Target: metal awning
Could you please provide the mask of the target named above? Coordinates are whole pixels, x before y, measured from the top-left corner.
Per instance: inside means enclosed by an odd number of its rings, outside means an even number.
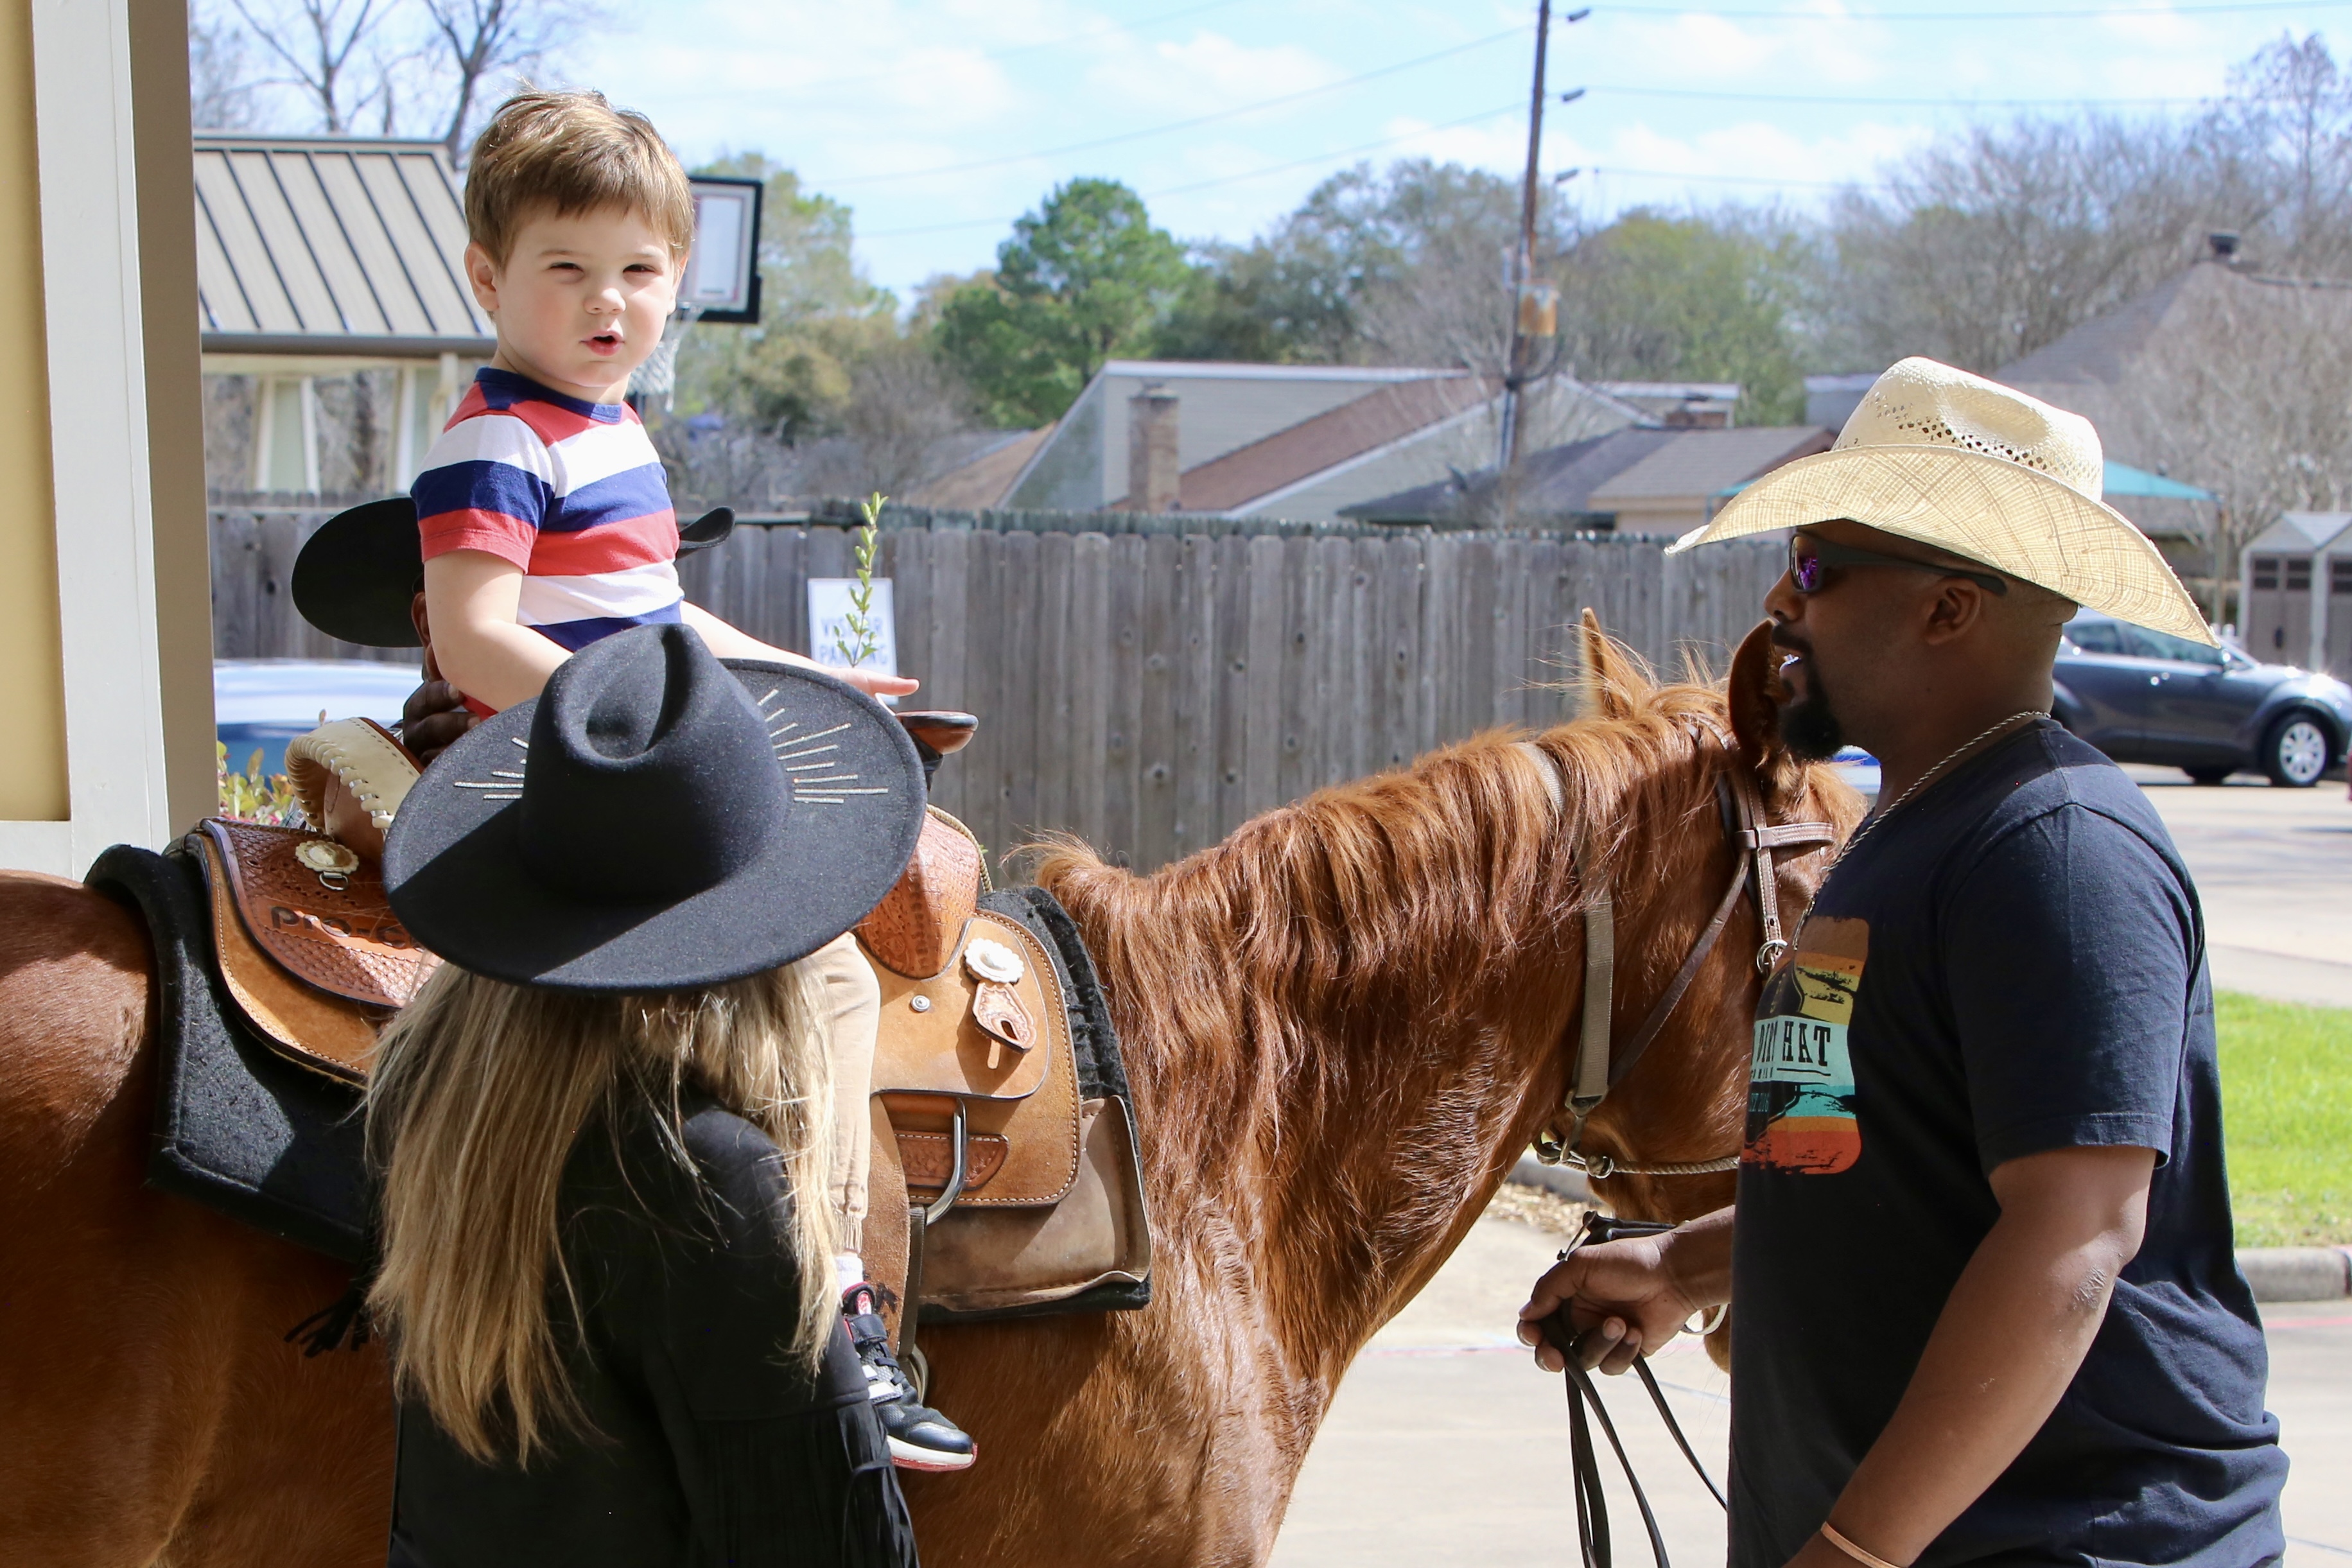
[[[194,142],[201,345],[205,353],[349,359],[431,359],[446,353],[485,358],[496,348],[492,324],[473,300],[461,273],[467,233],[458,191],[439,143],[340,137],[291,138],[207,133]]]

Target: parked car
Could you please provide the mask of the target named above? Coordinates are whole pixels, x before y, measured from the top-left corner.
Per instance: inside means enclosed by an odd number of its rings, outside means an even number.
[[[2352,735],[2352,688],[2326,675],[2259,662],[2235,647],[2211,647],[2084,610],[2068,624],[2055,663],[2055,717],[2071,731],[2117,760],[2179,767],[2199,784],[2219,784],[2239,770],[2260,771],[2276,786],[2308,788],[2344,759]]]
[[[215,659],[214,668],[216,738],[227,746],[227,765],[232,772],[245,772],[254,752],[260,752],[263,775],[283,772],[287,742],[315,729],[322,718],[367,717],[387,724],[399,719],[404,700],[422,677],[418,666],[364,660],[276,659]]]

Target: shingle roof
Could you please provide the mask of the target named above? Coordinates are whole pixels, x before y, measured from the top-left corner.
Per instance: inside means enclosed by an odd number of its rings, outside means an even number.
[[[1630,428],[1531,454],[1523,462],[1514,510],[1522,518],[1567,518],[1581,513],[1612,511],[1627,501],[1645,499],[1703,500],[1800,456],[1828,448],[1833,436],[1823,427],[1801,426],[1734,429]],[[1467,486],[1446,480],[1342,509],[1343,516],[1386,521],[1441,521],[1482,513],[1496,482],[1492,468],[1472,476]]]
[[[458,193],[438,143],[333,138],[289,138],[206,134],[194,142],[200,329],[205,352],[394,355],[490,353],[493,327],[473,300],[460,273],[467,234]]]
[[[1050,437],[1055,426],[1051,422],[1030,431],[1014,433],[984,447],[979,455],[913,488],[906,498],[908,504],[948,510],[985,510],[998,507],[1033,455]]]
[[[1611,503],[1649,499],[1710,497],[1728,486],[1750,479],[1797,457],[1829,448],[1834,434],[1821,426],[1758,427],[1686,430],[1593,489],[1587,499],[1593,508],[1607,510]]]
[[[1237,508],[1400,438],[1484,405],[1496,395],[1498,387],[1487,379],[1457,373],[1430,375],[1385,386],[1187,470],[1180,476],[1180,503],[1185,510],[1223,511]]]

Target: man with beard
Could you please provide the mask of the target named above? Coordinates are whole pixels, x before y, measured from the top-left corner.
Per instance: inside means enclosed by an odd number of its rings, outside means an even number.
[[[1730,1561],[1733,1568],[1890,1568],[1915,1563],[2258,1564],[2284,1552],[2277,1501],[2286,1466],[2263,1401],[2267,1359],[2251,1294],[2233,1260],[2204,936],[2195,889],[2156,813],[2119,769],[2049,719],[2060,627],[2079,604],[2210,644],[2203,618],[2146,538],[2100,501],[2102,455],[2088,422],[1979,377],[1914,358],[1880,378],[1830,452],[1777,469],[1675,547],[1792,527],[1790,569],[1767,597],[1786,688],[1780,731],[1800,755],[1822,760],[1850,741],[1881,760],[1881,804],[1845,847],[1760,1000],[1737,1204],[1663,1235],[1583,1248],[1543,1277],[1521,1315],[1521,1339],[1564,1306],[1580,1363],[1619,1373],[1673,1337],[1696,1311],[1733,1303]]]

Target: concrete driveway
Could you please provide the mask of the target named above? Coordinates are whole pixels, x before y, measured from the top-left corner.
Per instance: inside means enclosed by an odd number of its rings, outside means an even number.
[[[1350,1371],[1305,1467],[1273,1560],[1276,1568],[1486,1568],[1511,1562],[1575,1563],[1575,1530],[1562,1379],[1539,1373],[1507,1331],[1529,1283],[1551,1262],[1561,1238],[1512,1222],[1483,1220],[1427,1289],[1378,1336]],[[2352,1301],[2266,1307],[2273,1366],[2270,1398],[2294,1465],[2285,1499],[2289,1568],[2345,1568],[2352,1560]],[[1724,1563],[1724,1520],[1664,1435],[1637,1383],[1601,1379],[1603,1395],[1656,1508],[1671,1557],[1684,1568]],[[1678,1341],[1652,1363],[1692,1441],[1720,1484],[1727,1443],[1727,1382],[1692,1341]],[[1644,1568],[1650,1561],[1638,1516],[1619,1481],[1609,1493],[1620,1563]]]
[[[2218,787],[2194,787],[2177,770],[2128,766],[2161,815],[2196,879],[2206,915],[2216,985],[2294,1001],[2352,1007],[2352,805],[2339,778],[2306,790],[2281,789],[2247,776]]]

